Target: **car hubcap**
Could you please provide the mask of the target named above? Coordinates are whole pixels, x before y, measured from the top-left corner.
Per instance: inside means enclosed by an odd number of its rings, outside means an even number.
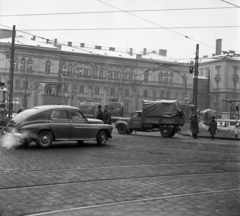
[[[49,140],[48,136],[44,135],[46,136],[43,136],[41,140],[42,144],[48,144]]]

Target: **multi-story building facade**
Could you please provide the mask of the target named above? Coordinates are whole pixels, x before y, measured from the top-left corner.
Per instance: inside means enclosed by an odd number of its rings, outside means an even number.
[[[56,41],[43,40],[39,41],[34,37],[30,39],[17,35],[15,49],[14,88],[13,99],[14,103],[29,107],[43,104],[43,97],[46,93],[45,84],[51,82],[57,82],[62,83],[62,94],[64,99],[62,103],[75,106],[78,106],[81,101],[91,100],[98,103],[103,104],[109,101],[114,100],[124,103],[125,109],[125,114],[128,115],[134,111],[142,108],[142,100],[178,99],[183,105],[183,110],[189,114],[188,103],[192,102],[193,80],[193,74],[189,74],[189,64],[170,61],[166,56],[164,50],[149,52],[145,49],[141,52],[135,54],[132,49],[126,51],[116,49],[112,47],[104,47],[98,46],[90,47],[83,43],[76,45],[68,42],[67,46]],[[222,99],[239,98],[239,70],[240,62],[237,60],[226,58],[209,61],[199,64],[199,72],[200,78],[198,84],[199,88],[198,101],[198,108],[201,109],[211,108],[217,111],[218,117],[224,112],[229,111],[229,105],[222,101]],[[9,50],[11,45],[11,37],[0,39],[0,75],[3,81],[8,82],[10,66]]]
[[[188,65],[170,61],[168,61],[166,57],[154,52],[147,53],[145,48],[142,54],[135,54],[131,48],[128,52],[118,51],[113,48],[105,49],[101,47],[97,46],[93,48],[89,48],[82,44],[77,47],[69,43],[68,46],[64,45],[60,45],[56,42],[50,44],[49,41],[42,42],[36,41],[33,37],[31,41],[22,37],[16,37],[15,53],[14,84],[14,102],[18,102],[22,106],[31,106],[42,105],[45,83],[50,82],[57,82],[64,83],[62,89],[66,104],[78,106],[80,101],[91,100],[103,104],[109,101],[114,100],[123,102],[125,107],[125,113],[128,114],[137,109],[141,109],[142,104],[142,100],[175,99],[182,101],[183,105],[188,103],[186,95],[191,95],[192,83],[191,75],[188,71]],[[7,83],[9,79],[10,58],[8,54],[11,43],[11,38],[1,39],[0,61],[0,74],[3,80]]]

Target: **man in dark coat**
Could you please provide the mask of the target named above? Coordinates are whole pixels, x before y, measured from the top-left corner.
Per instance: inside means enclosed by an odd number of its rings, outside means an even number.
[[[190,125],[190,129],[192,132],[192,136],[195,138],[197,138],[197,136],[199,132],[198,120],[197,115],[194,115],[191,119]]]
[[[104,124],[110,124],[111,126],[111,114],[108,110],[108,106],[105,105],[104,108],[103,116],[103,120]]]
[[[103,120],[103,115],[102,106],[100,105],[98,105],[98,109],[96,118],[100,120]]]
[[[214,139],[214,135],[216,134],[217,128],[217,122],[215,120],[215,115],[214,117],[213,115],[212,120],[209,124],[209,128],[208,131],[209,131],[211,135],[211,139]]]

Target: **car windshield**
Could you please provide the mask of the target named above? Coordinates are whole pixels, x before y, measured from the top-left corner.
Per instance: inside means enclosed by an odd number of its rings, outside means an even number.
[[[30,108],[30,109],[25,110],[13,117],[11,121],[12,121],[18,124],[19,123],[26,119],[28,117],[38,112],[38,109],[34,108]]]

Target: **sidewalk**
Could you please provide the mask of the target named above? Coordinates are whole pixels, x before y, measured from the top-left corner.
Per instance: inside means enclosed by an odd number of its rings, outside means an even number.
[[[233,131],[225,130],[221,128],[219,128],[219,129],[216,133],[215,137],[213,138],[218,139],[227,140],[240,141],[240,134],[238,134],[238,138],[235,138],[235,135]],[[210,133],[208,131],[208,127],[201,124],[199,126],[199,132],[198,137],[205,138],[210,138]],[[191,134],[190,127],[190,123],[186,123],[181,129],[181,131],[179,133],[185,136],[192,136]]]

